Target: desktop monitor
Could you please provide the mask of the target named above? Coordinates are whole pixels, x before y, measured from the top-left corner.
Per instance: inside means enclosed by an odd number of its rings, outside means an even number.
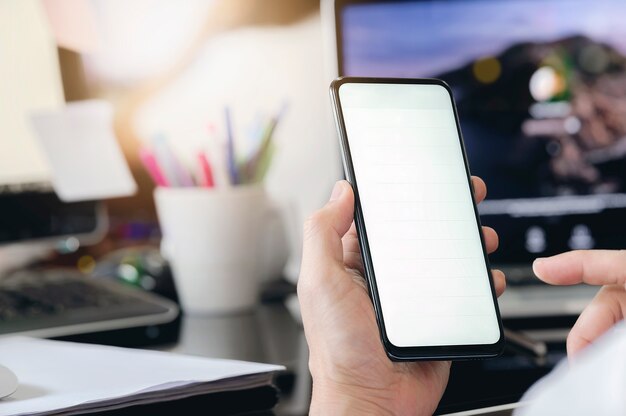
[[[0,13],[0,57],[4,58],[0,64],[0,245],[12,243],[46,239],[54,241],[70,236],[79,236],[84,241],[97,237],[106,226],[106,218],[101,205],[94,201],[71,203],[63,203],[54,192],[51,183],[50,169],[36,141],[29,117],[35,111],[60,108],[65,103],[56,43],[48,29],[45,13],[33,2],[5,3],[4,13]],[[24,21],[32,22],[25,26]]]
[[[534,258],[574,249],[607,248],[626,248],[626,58],[626,3],[622,0],[550,0],[477,0],[393,1],[337,0],[334,4],[338,74],[346,76],[416,77],[441,78],[450,84],[455,96],[472,173],[485,179],[489,190],[488,200],[479,205],[483,223],[496,228],[500,236],[500,248],[492,257],[493,263],[506,265],[529,264]]]

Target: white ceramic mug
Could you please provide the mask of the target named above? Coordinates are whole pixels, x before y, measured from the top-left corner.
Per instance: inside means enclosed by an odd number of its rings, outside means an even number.
[[[258,301],[260,284],[259,253],[262,224],[268,205],[265,190],[260,186],[249,185],[215,189],[203,188],[157,188],[154,195],[159,221],[163,235],[162,250],[172,269],[180,303],[184,311],[189,314],[218,314],[251,309]]]

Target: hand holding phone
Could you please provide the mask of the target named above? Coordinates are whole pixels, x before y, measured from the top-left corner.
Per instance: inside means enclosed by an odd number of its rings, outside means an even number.
[[[441,80],[342,78],[332,83],[331,92],[341,143],[345,172],[356,193],[355,220],[365,273],[374,307],[381,337],[387,355],[394,360],[450,359],[484,358],[499,355],[503,345],[502,329],[479,219],[472,195],[469,171],[451,91]]]
[[[333,190],[331,200],[307,220],[304,231],[303,257],[298,286],[298,296],[309,353],[309,365],[314,384],[311,414],[337,414],[339,406],[359,414],[433,414],[447,384],[450,362],[443,361],[396,362],[389,360],[379,338],[376,317],[366,286],[365,277],[358,239],[354,225],[354,193],[347,181],[339,181]],[[480,203],[486,195],[486,185],[480,178],[472,177],[476,204]],[[493,229],[483,228],[488,253],[496,250],[499,238]],[[494,270],[494,282],[498,295],[505,290],[505,278],[501,272]]]

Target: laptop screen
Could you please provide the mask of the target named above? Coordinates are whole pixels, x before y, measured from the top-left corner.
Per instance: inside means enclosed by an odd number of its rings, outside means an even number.
[[[427,77],[441,78],[451,85],[456,99],[472,174],[481,176],[488,183],[489,197],[480,207],[483,224],[495,227],[501,236],[500,250],[491,258],[495,264],[526,264],[536,257],[573,249],[626,247],[626,85],[626,3],[622,0],[600,0],[592,2],[581,0],[491,0],[453,1],[347,2],[337,9],[339,73],[348,76]]]

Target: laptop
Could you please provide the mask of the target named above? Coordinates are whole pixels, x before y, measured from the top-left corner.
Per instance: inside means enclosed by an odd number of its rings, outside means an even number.
[[[578,315],[599,289],[591,286],[549,287],[533,276],[531,265],[534,259],[576,249],[618,249],[626,247],[626,118],[626,28],[622,23],[626,18],[626,3],[620,0],[579,1],[489,0],[378,1],[374,0],[329,0],[322,2],[322,13],[327,32],[331,76],[414,77],[441,78],[451,85],[456,99],[472,174],[482,177],[488,185],[488,198],[479,207],[483,224],[495,228],[500,236],[500,248],[490,258],[493,265],[507,273],[508,290],[499,300],[503,318],[519,318]]]

